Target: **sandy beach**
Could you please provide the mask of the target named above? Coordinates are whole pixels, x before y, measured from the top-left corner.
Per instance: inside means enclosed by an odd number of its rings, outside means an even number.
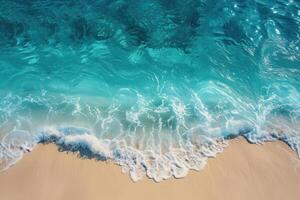
[[[93,160],[83,159],[72,153],[59,152],[54,144],[40,145],[32,152],[25,155],[23,159],[9,169],[0,174],[0,194],[1,200],[67,200],[126,199],[149,199],[153,200],[170,199],[174,200],[179,199],[234,200],[248,199],[265,200],[299,199],[300,191],[300,162],[296,154],[285,144],[281,142],[272,142],[261,145],[249,144],[244,138],[238,138],[231,141],[229,147],[215,158],[209,159],[208,165],[201,172],[190,171],[189,175],[182,179],[172,179],[157,183],[146,178],[134,184],[127,174],[123,174],[119,166],[108,162],[98,162]]]

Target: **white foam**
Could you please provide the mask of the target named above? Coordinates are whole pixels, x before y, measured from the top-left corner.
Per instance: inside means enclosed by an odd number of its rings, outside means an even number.
[[[123,173],[128,173],[133,181],[137,181],[143,178],[145,175],[158,182],[169,178],[173,176],[177,178],[181,178],[186,176],[190,169],[197,170],[201,170],[206,164],[208,157],[214,157],[224,149],[228,144],[223,138],[212,138],[208,136],[200,136],[194,141],[190,138],[176,147],[171,145],[166,152],[158,151],[152,148],[139,149],[127,143],[126,139],[99,139],[91,130],[79,127],[53,127],[49,126],[38,130],[38,133],[33,135],[25,131],[19,131],[15,130],[11,132],[0,141],[0,166],[2,170],[6,169],[21,159],[24,153],[30,151],[40,142],[52,142],[56,144],[62,149],[68,151],[76,151],[87,150],[91,157],[103,159],[111,159],[117,164],[121,165]],[[255,143],[270,140],[280,139],[285,141],[295,150],[299,153],[300,139],[296,134],[288,136],[277,134],[256,134],[250,131],[245,134],[249,141]],[[81,152],[84,157],[85,152]]]
[[[29,140],[29,136],[27,132],[21,132],[26,136],[26,140],[16,140],[20,134],[13,134],[9,136],[9,140],[6,138],[3,139],[0,146],[1,155],[0,159],[5,161],[6,168],[10,166],[20,159],[26,151],[30,151],[40,142],[53,142],[60,146],[63,149],[75,151],[80,151],[80,148],[88,149],[97,158],[99,157],[112,160],[116,163],[122,166],[122,171],[129,174],[133,181],[137,181],[146,175],[150,178],[158,182],[171,177],[182,178],[188,174],[189,169],[199,170],[203,168],[206,162],[208,156],[214,156],[218,153],[221,152],[225,145],[212,140],[201,148],[196,149],[190,142],[184,146],[176,148],[171,148],[170,151],[163,153],[156,152],[150,149],[144,150],[140,150],[126,144],[125,139],[99,139],[88,130],[76,127],[45,127],[47,128],[40,129],[38,134],[37,134]],[[70,132],[72,129],[73,133]]]

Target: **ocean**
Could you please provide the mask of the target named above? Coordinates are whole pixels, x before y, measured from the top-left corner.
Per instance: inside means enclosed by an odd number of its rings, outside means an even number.
[[[190,169],[199,170],[205,167],[208,157],[215,157],[228,146],[228,140],[241,135],[252,143],[262,143],[281,139],[300,155],[300,2],[296,0],[221,0],[217,1],[203,0],[139,0],[0,0],[0,170],[4,170],[14,164],[39,143],[56,143],[62,151],[78,152],[82,157],[100,160],[111,160],[117,164],[136,181],[146,176],[158,182],[173,176],[179,178],[186,176]]]

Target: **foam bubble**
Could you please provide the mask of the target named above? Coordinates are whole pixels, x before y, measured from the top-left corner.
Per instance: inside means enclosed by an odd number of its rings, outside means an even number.
[[[189,169],[199,170],[203,168],[206,163],[207,157],[214,156],[218,153],[220,153],[225,146],[224,143],[221,143],[216,140],[211,139],[200,148],[196,149],[191,143],[187,144],[179,148],[172,148],[170,151],[162,153],[158,153],[150,149],[144,150],[140,150],[127,145],[125,140],[111,139],[99,139],[89,131],[85,129],[77,127],[45,127],[37,134],[33,137],[26,132],[16,132],[10,134],[1,141],[1,149],[2,170],[12,165],[21,158],[24,153],[30,151],[40,142],[52,142],[58,145],[61,150],[79,152],[81,155],[102,160],[110,159],[122,166],[122,171],[129,174],[133,181],[137,181],[146,175],[150,178],[158,182],[171,177],[181,178],[187,175]]]
[[[28,132],[14,130],[1,139],[0,150],[1,170],[6,169],[21,159],[24,153],[29,152],[39,143],[51,142],[57,144],[61,150],[66,151],[78,152],[82,157],[93,158],[99,160],[105,160],[109,159],[122,166],[122,171],[129,174],[133,181],[137,181],[146,176],[158,182],[172,177],[179,178],[185,177],[188,173],[190,169],[197,170],[201,170],[205,165],[209,157],[214,157],[229,145],[224,138],[215,138],[204,136],[203,135],[197,138],[190,137],[186,138],[186,141],[178,146],[169,147],[167,151],[156,151],[150,148],[142,149],[137,148],[129,144],[124,138],[104,139],[99,138],[90,130],[85,128],[69,126],[60,127],[50,126],[37,129],[38,133],[33,135]],[[297,134],[287,136],[283,134],[270,134],[264,135],[254,134],[253,131],[246,131],[242,134],[251,142],[255,143],[275,140],[280,139],[288,143],[291,147],[299,153],[300,139]]]

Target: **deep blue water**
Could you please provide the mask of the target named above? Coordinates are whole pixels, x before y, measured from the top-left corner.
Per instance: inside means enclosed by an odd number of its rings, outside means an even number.
[[[91,155],[101,159],[113,159],[127,170],[135,181],[146,174],[157,181],[168,178],[173,175],[177,177],[185,176],[189,169],[200,169],[205,165],[207,157],[217,155],[226,145],[226,139],[243,134],[252,143],[278,139],[284,140],[296,151],[300,151],[300,1],[228,0],[211,1],[199,0],[139,0],[0,0],[0,168],[5,169],[22,157],[24,152],[31,149],[39,142],[51,141],[57,143],[63,150],[80,151],[84,155]]]

